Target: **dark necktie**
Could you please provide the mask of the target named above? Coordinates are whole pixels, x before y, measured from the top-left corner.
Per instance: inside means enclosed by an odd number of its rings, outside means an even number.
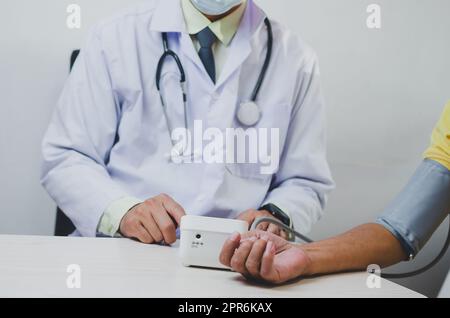
[[[198,40],[201,47],[199,52],[199,56],[207,72],[214,83],[215,83],[216,79],[216,73],[215,62],[212,47],[216,40],[217,39],[214,33],[207,27],[201,31],[196,35]]]

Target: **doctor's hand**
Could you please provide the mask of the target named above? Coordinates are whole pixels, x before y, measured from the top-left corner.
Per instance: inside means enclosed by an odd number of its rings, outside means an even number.
[[[173,244],[176,240],[176,230],[180,223],[182,218],[185,214],[184,209],[174,200],[169,196],[165,194],[161,194],[144,202],[131,209],[123,218],[120,225],[120,232],[124,237],[136,239],[143,243],[150,244],[163,242],[167,244]]]
[[[263,210],[258,210],[250,209],[240,214],[237,218],[239,220],[246,221],[249,225],[249,229],[252,226],[256,219],[263,217],[275,218],[274,217],[270,212]],[[282,237],[282,238],[286,239],[287,237],[286,233],[276,225],[274,224],[264,223],[262,223],[258,225],[257,230],[266,231]]]
[[[311,260],[305,251],[300,246],[292,244],[281,238],[273,234],[261,231],[254,231],[242,235],[235,233],[231,238],[226,241],[220,255],[220,262],[249,279],[275,284],[281,284],[307,274],[311,265]]]

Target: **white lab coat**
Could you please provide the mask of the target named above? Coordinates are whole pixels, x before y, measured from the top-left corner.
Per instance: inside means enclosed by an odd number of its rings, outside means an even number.
[[[439,298],[450,298],[450,271],[441,289],[439,296]]]
[[[78,235],[95,236],[102,214],[112,202],[127,196],[146,199],[165,192],[182,205],[189,214],[234,218],[248,208],[257,208],[266,203],[276,204],[293,218],[296,229],[305,233],[320,218],[333,183],[326,157],[325,110],[320,89],[318,68],[316,55],[305,43],[283,26],[273,21],[274,42],[273,55],[269,70],[258,100],[263,116],[257,127],[279,128],[281,132],[281,157],[278,171],[272,175],[261,175],[258,165],[238,164],[173,164],[166,158],[172,146],[155,83],[156,65],[163,52],[161,32],[170,32],[169,38],[170,46],[179,56],[187,74],[188,105],[190,122],[201,119],[205,126],[218,128],[239,127],[236,118],[237,104],[249,99],[261,69],[266,54],[267,34],[263,21],[265,14],[250,0],[242,21],[229,50],[229,57],[215,86],[209,78],[187,33],[179,0],[150,0],[99,24],[92,30],[62,94],[43,143],[42,184],[57,204],[70,218],[77,227]],[[163,70],[163,91],[173,121],[182,121],[182,106],[178,70],[172,61],[168,59]]]

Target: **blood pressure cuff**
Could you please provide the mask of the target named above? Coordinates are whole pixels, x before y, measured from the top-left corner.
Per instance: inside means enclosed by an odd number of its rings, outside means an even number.
[[[377,221],[377,223],[383,226],[393,234],[400,242],[405,250],[411,258],[415,257],[431,237],[450,212],[450,170],[435,161],[426,159],[419,167],[405,188],[395,200],[388,207]]]

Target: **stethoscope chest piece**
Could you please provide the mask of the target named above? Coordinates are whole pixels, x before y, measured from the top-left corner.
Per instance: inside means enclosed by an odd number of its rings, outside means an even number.
[[[240,124],[247,127],[252,127],[258,124],[262,117],[262,113],[260,108],[259,107],[255,102],[251,101],[249,102],[245,102],[240,105],[238,110],[237,111],[237,118]]]

